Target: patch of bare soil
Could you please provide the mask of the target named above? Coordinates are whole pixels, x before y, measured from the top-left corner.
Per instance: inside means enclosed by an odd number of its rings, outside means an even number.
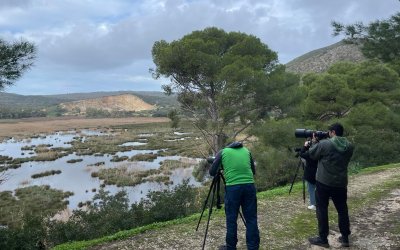
[[[355,214],[350,214],[352,234],[350,239],[351,247],[346,249],[400,249],[400,235],[392,232],[400,230],[400,190],[396,189],[388,196],[376,203],[362,209]],[[279,197],[271,200],[263,199],[258,201],[258,212],[261,241],[260,249],[325,249],[309,245],[306,239],[294,248],[295,243],[289,236],[282,240],[273,235],[277,232],[284,235],[289,229],[285,223],[295,216],[302,213],[306,210],[302,197],[289,196],[291,197]],[[195,231],[197,221],[149,231],[127,239],[108,243],[91,248],[96,250],[121,249],[201,249],[204,235],[207,218],[203,218],[199,231]],[[366,175],[353,176],[350,180],[349,189],[349,200],[366,193],[386,181],[400,177],[400,168]],[[210,223],[205,249],[215,249],[224,244],[226,228],[225,223],[225,217],[212,216]],[[239,218],[238,225],[238,249],[246,249],[245,240],[245,228]],[[336,241],[340,235],[337,226],[331,229],[329,239],[331,249],[340,249],[340,244]],[[313,211],[306,211],[313,215]]]
[[[151,105],[145,102],[140,98],[134,95],[128,94],[121,95],[113,96],[108,96],[97,98],[76,101],[64,103],[59,104],[61,107],[66,109],[70,112],[74,110],[79,110],[79,114],[85,114],[88,108],[96,109],[105,110],[112,112],[113,111],[134,111],[151,110],[155,109],[155,105]]]
[[[140,117],[118,118],[102,118],[90,119],[75,117],[63,117],[61,118],[34,118],[28,119],[6,120],[0,120],[0,140],[9,137],[24,137],[40,133],[49,133],[57,131],[62,131],[74,129],[91,128],[105,128],[116,125],[133,124],[155,123],[160,122],[166,122],[170,119],[161,117]]]
[[[353,241],[353,245],[362,249],[400,249],[400,188],[392,191],[389,197],[387,197],[374,206],[366,208],[358,214],[356,216],[354,220],[352,229],[354,233]]]

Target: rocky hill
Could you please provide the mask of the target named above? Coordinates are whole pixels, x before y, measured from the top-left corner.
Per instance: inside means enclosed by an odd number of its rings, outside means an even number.
[[[76,112],[77,109],[82,114],[86,113],[86,110],[90,108],[95,109],[109,111],[137,111],[152,110],[156,108],[155,105],[152,105],[145,102],[140,98],[134,95],[128,94],[121,94],[123,95],[107,96],[83,100],[61,103],[60,106],[65,109],[69,112]]]
[[[291,72],[298,73],[304,73],[313,72],[318,73],[326,71],[331,65],[337,62],[342,61],[359,62],[365,60],[365,58],[362,53],[360,49],[360,45],[350,44],[340,41],[338,43],[309,52],[293,60],[286,64],[286,69]]]

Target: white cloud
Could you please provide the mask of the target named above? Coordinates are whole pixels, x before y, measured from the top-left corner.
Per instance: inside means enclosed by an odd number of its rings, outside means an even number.
[[[42,0],[1,0],[0,5],[0,37],[6,39],[18,39],[22,37],[36,43],[39,50],[37,65],[20,80],[15,87],[11,87],[6,91],[22,93],[26,90],[36,93],[46,93],[62,92],[67,85],[69,90],[86,91],[103,90],[111,88],[119,89],[152,88],[160,91],[160,81],[152,80],[147,70],[153,66],[151,58],[151,49],[154,42],[163,39],[169,41],[178,39],[192,31],[214,26],[230,31],[240,31],[257,36],[272,49],[278,52],[280,61],[284,63],[311,50],[332,44],[341,38],[332,38],[330,23],[334,20],[350,23],[357,21],[369,22],[374,20],[388,17],[398,9],[400,3],[396,1],[367,0],[363,1],[351,0],[323,1],[317,0],[273,0],[269,1],[259,0],[142,0],[135,1],[127,0],[72,0],[64,1]]]

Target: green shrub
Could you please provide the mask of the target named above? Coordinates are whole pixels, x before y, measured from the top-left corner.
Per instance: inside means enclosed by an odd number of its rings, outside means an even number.
[[[34,174],[30,177],[33,178],[37,178],[53,175],[57,174],[61,174],[62,171],[60,170],[48,170],[50,171],[46,171],[38,174]]]
[[[199,199],[198,193],[194,187],[188,184],[188,179],[180,185],[168,190],[151,192],[141,201],[129,206],[129,201],[125,190],[113,195],[101,188],[94,198],[92,202],[88,203],[85,211],[81,210],[74,210],[71,218],[67,222],[55,221],[48,221],[47,225],[50,233],[47,238],[47,242],[52,246],[68,241],[85,240],[96,238],[114,233],[123,230],[130,229],[155,222],[165,221],[189,215],[200,210],[201,203]]]
[[[0,249],[14,250],[46,249],[46,232],[44,218],[40,216],[34,215],[30,213],[25,213],[22,219],[23,223],[17,227],[5,228],[0,228]]]

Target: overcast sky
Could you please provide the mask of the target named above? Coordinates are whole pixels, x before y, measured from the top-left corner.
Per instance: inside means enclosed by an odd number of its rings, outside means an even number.
[[[21,94],[48,94],[105,91],[132,90],[140,91],[147,90],[161,91],[160,85],[167,81],[153,80],[148,69],[154,67],[151,56],[151,49],[154,42],[163,39],[169,42],[178,39],[191,32],[213,26],[229,31],[238,31],[257,36],[273,50],[277,52],[280,63],[285,63],[309,51],[333,44],[342,38],[332,36],[331,20],[349,24],[359,21],[367,24],[378,19],[385,19],[400,10],[400,1],[395,0],[220,0],[0,0],[0,37],[8,41],[24,39],[35,43],[38,48],[37,59],[33,68],[11,87],[5,88],[6,92]]]

